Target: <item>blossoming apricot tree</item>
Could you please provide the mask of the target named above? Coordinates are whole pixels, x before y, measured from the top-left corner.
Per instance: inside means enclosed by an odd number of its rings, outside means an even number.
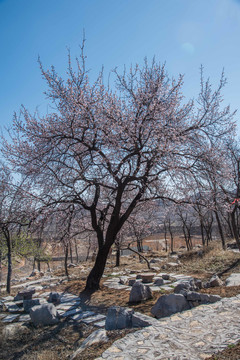
[[[149,64],[146,60],[143,67],[136,66],[121,74],[116,71],[116,89],[112,90],[104,84],[102,72],[94,83],[90,82],[85,65],[85,58],[83,54],[77,61],[76,70],[72,64],[70,57],[66,81],[58,75],[53,66],[50,70],[45,70],[40,62],[42,74],[47,83],[48,89],[46,93],[53,106],[51,113],[44,116],[30,114],[24,106],[19,117],[15,116],[11,134],[12,142],[5,140],[3,152],[18,172],[28,176],[32,183],[32,190],[46,206],[54,206],[61,203],[72,204],[88,213],[91,219],[91,224],[98,241],[98,251],[95,263],[88,277],[86,285],[87,290],[98,290],[109,251],[122,227],[138,204],[159,198],[179,199],[178,190],[189,174],[197,176],[199,159],[208,158],[211,152],[217,153],[223,141],[232,135],[234,129],[233,116],[229,107],[221,108],[221,91],[225,83],[225,77],[221,77],[219,86],[214,92],[209,82],[201,79],[201,91],[197,100],[184,103],[182,94],[183,76],[179,76],[177,80],[169,78],[164,66],[153,61]]]

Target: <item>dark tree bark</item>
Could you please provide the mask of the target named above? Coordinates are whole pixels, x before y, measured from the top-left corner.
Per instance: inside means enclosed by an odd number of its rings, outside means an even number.
[[[9,237],[7,239],[7,244],[8,252],[7,256],[8,260],[8,268],[7,279],[6,290],[10,295],[11,291],[11,284],[12,268],[12,256],[11,241]]]
[[[79,263],[79,259],[78,250],[77,243],[76,239],[74,240],[75,244],[75,249],[76,259],[77,265]]]
[[[168,228],[170,235],[171,240],[170,243],[170,247],[172,253],[174,250],[174,239],[171,225],[171,221],[169,217],[168,224]]]
[[[116,262],[115,266],[118,267],[120,266],[120,252],[121,252],[120,248],[117,248],[116,251]]]
[[[65,257],[64,261],[65,275],[68,276],[69,276],[68,269],[68,242],[64,248],[65,250]]]
[[[219,233],[221,238],[222,246],[223,250],[226,250],[226,246],[224,233],[222,227],[221,221],[219,215],[217,211],[214,211],[218,226]]]
[[[201,217],[200,219],[200,228],[201,232],[202,244],[203,248],[205,245],[205,239],[204,230],[203,221]]]
[[[2,281],[2,252],[0,249],[0,284]],[[0,296],[1,294],[1,285],[0,287]]]
[[[102,248],[99,249],[96,258],[95,263],[87,279],[85,290],[88,291],[92,291],[99,290],[100,286],[100,282],[102,275],[103,275],[107,259],[110,247],[110,246],[105,244]]]
[[[237,209],[236,205],[234,209],[231,213],[231,219],[232,229],[234,236],[236,242],[239,249],[240,251],[240,244],[239,233],[238,228],[236,222],[235,213]]]
[[[167,253],[168,249],[167,236],[167,230],[166,221],[164,221],[163,225],[164,233],[165,246],[165,250]]]
[[[70,257],[71,263],[73,263],[73,258],[72,245],[70,241],[69,243]]]

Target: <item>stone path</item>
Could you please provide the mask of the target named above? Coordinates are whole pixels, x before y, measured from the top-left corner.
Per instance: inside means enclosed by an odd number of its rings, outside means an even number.
[[[198,360],[205,359],[220,350],[240,340],[240,295],[230,298],[225,298],[220,301],[213,304],[203,305],[181,313],[175,314],[168,318],[164,318],[154,322],[154,325],[132,333],[112,344],[97,360],[159,360]]]

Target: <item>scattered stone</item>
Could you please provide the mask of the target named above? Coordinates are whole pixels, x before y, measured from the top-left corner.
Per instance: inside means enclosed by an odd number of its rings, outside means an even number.
[[[65,312],[64,311],[62,315],[60,316],[65,317],[66,317],[78,314],[82,312],[82,309],[72,308],[74,309],[69,310]]]
[[[13,315],[9,315],[5,317],[2,321],[2,322],[6,323],[10,323],[16,320],[19,316],[19,314],[15,314]]]
[[[29,276],[30,277],[34,277],[39,275],[39,270],[36,269],[35,268]]]
[[[5,296],[7,297],[3,297],[2,300],[4,302],[9,302],[14,300],[14,297],[12,296]]]
[[[130,279],[126,276],[121,276],[119,280],[119,283],[123,285],[127,285],[129,280]]]
[[[197,289],[202,289],[203,285],[202,286],[202,281],[199,279],[194,279],[195,285]]]
[[[35,293],[35,289],[33,288],[28,288],[30,289],[26,289],[19,291],[17,295],[16,295],[14,299],[15,301],[24,300],[28,300],[32,299],[33,294]]]
[[[129,279],[128,284],[128,286],[133,286],[135,284],[136,280],[134,279]]]
[[[162,261],[161,258],[154,258],[150,260],[150,264],[155,263],[160,263]]]
[[[32,307],[30,310],[30,316],[32,321],[35,326],[50,325],[55,324],[59,321],[56,307],[52,304],[48,303]]]
[[[73,268],[77,267],[77,265],[72,263],[69,263],[68,266],[68,268]]]
[[[86,311],[75,315],[70,318],[73,320],[78,321],[84,319],[93,315],[95,315],[95,313],[91,311]]]
[[[154,266],[151,267],[152,270],[157,272],[160,271],[160,267]]]
[[[170,294],[168,295],[164,295],[159,298],[154,306],[152,307],[151,312],[157,319],[169,316],[177,312],[179,312],[190,309],[190,306],[184,295],[180,294]]]
[[[61,300],[60,294],[56,292],[51,292],[49,295],[48,302],[53,303],[55,305],[60,304]]]
[[[106,319],[106,316],[101,314],[97,314],[92,316],[91,316],[84,319],[83,318],[83,323],[88,324],[92,323],[96,321]]]
[[[168,263],[162,266],[165,266],[161,268],[167,269],[170,268],[175,268],[179,267],[180,264],[178,263],[170,262]]]
[[[94,344],[100,343],[104,343],[108,342],[109,338],[107,336],[106,330],[104,329],[100,329],[96,330],[84,340],[79,349],[78,349],[71,355],[70,360],[72,360],[76,358],[85,348]]]
[[[136,276],[136,280],[138,280],[142,279],[142,275],[141,274],[137,274]]]
[[[130,294],[129,301],[130,302],[139,302],[153,298],[152,297],[152,293],[150,287],[138,281],[133,284]]]
[[[186,294],[186,299],[189,301],[195,302],[197,301],[201,301],[201,294],[197,292],[191,291]]]
[[[213,303],[217,301],[221,300],[221,297],[217,295],[216,295],[200,294],[201,298],[201,304]]]
[[[9,311],[9,308],[16,306],[15,302],[11,301],[9,302],[4,302],[3,305],[3,310],[5,311]]]
[[[169,280],[170,279],[170,275],[168,274],[163,274],[162,277],[163,280]]]
[[[159,325],[158,320],[157,320],[153,318],[138,312],[134,312],[132,316],[132,327],[145,327],[150,326],[155,324]]]
[[[134,310],[133,309],[125,308],[118,306],[113,306],[108,309],[108,311],[105,325],[105,329],[108,330],[123,329],[132,327],[132,316],[134,312]]]
[[[161,278],[157,278],[156,280],[155,278],[154,285],[157,286],[162,286],[164,284],[164,280]]]
[[[174,289],[174,293],[177,294],[184,292],[182,291],[187,292],[191,290],[191,288],[190,283],[187,281],[186,281],[179,283]]]
[[[25,309],[18,307],[20,306],[14,305],[13,306],[9,306],[8,309],[9,312],[12,313],[17,313],[25,311],[23,310]]]
[[[27,322],[31,321],[31,319],[30,315],[26,314],[22,315],[21,315],[18,320],[18,322]]]
[[[212,276],[212,277],[208,283],[209,285],[209,287],[216,287],[221,286],[223,285],[223,281],[217,276],[219,275],[216,275]]]
[[[232,273],[226,280],[226,286],[240,286],[240,273]]]
[[[36,298],[38,299],[24,300],[23,301],[23,307],[25,312],[29,312],[32,307],[42,304],[47,301],[43,300],[45,299],[40,299]]]
[[[141,274],[143,284],[144,283],[151,283],[153,282],[153,278],[155,274],[153,273],[143,273],[145,274]]]
[[[94,322],[94,326],[98,327],[99,328],[105,328],[105,320],[101,320],[103,321],[99,321],[95,323]]]
[[[70,295],[72,294],[66,294],[68,295],[63,295],[61,298],[61,303],[67,303],[72,302],[70,303],[75,303],[79,302],[80,304],[80,298],[76,296]]]

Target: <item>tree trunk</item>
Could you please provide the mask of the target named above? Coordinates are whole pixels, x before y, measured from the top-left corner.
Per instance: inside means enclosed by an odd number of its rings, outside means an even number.
[[[69,276],[68,269],[68,263],[67,265],[68,261],[68,243],[65,247],[65,258],[64,262],[65,274],[67,276]]]
[[[170,248],[172,253],[174,250],[174,239],[171,225],[170,218],[169,220],[168,227],[171,239],[170,244]]]
[[[69,242],[70,258],[72,264],[73,262],[73,255],[71,242]]]
[[[231,216],[232,228],[235,240],[240,251],[240,242],[238,230],[235,217],[235,208],[234,210],[231,214]]]
[[[75,238],[75,246],[76,260],[77,265],[79,262],[78,250],[77,243],[77,242]]]
[[[139,237],[137,237],[137,246],[138,252],[143,252],[142,239]]]
[[[189,243],[189,239],[188,239],[185,227],[185,225],[183,225],[182,228],[184,234],[185,242],[187,247],[187,251],[190,251]]]
[[[168,249],[167,236],[167,230],[166,223],[165,220],[163,226],[164,224],[164,234],[165,246],[165,250],[167,253]]]
[[[130,247],[129,245],[127,248],[127,249],[139,255],[139,258],[141,258],[147,262],[148,269],[151,269],[150,263],[147,258],[142,255],[137,251],[131,248]]]
[[[2,253],[0,249],[0,285],[2,281]],[[1,294],[1,285],[0,287],[0,296]]]
[[[11,284],[12,268],[12,260],[11,243],[9,238],[7,241],[8,252],[7,256],[8,260],[8,266],[7,281],[6,290],[10,295],[11,289]]]
[[[203,222],[201,218],[200,223],[201,234],[202,240],[202,245],[204,248],[205,244],[205,240],[204,231]]]
[[[116,253],[116,265],[114,266],[119,267],[120,265],[120,250],[121,249],[117,248]]]
[[[220,219],[217,211],[213,211],[215,212],[215,216],[217,221],[220,237],[221,237],[222,245],[223,250],[226,250],[225,238],[224,235]]]
[[[89,275],[88,276],[86,284],[85,291],[94,291],[99,290],[100,282],[101,279],[104,272],[105,266],[107,259],[110,247],[105,245],[103,247],[99,249],[96,258],[95,263]]]
[[[39,259],[37,261],[38,271],[41,271],[41,263]]]
[[[90,252],[91,244],[91,240],[89,239],[87,250],[86,260],[84,261],[88,261],[89,256]]]

